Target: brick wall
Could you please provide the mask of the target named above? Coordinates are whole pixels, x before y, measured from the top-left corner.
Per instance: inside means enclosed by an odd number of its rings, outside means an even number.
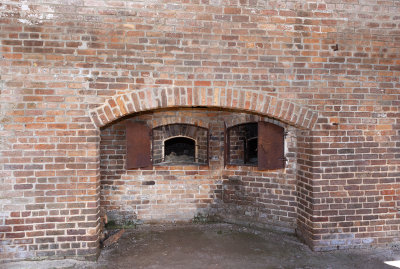
[[[0,3],[1,78],[0,83],[0,220],[0,260],[58,257],[95,257],[98,252],[98,214],[100,203],[100,128],[129,114],[160,108],[202,106],[257,113],[296,128],[296,164],[293,168],[296,187],[296,213],[274,209],[283,218],[296,218],[296,232],[315,250],[390,245],[399,241],[400,121],[399,105],[400,71],[400,3],[396,1],[363,0],[346,2],[333,0],[307,1],[216,0],[206,1],[79,1],[13,1],[5,0]],[[245,193],[259,177],[260,171],[245,171],[237,180],[237,186],[225,185],[231,194],[225,201],[256,199]],[[273,201],[290,206],[291,187],[284,190],[265,187]],[[212,155],[220,141],[212,140],[210,145]],[[274,175],[264,186],[274,185],[279,175]],[[264,218],[264,212],[255,212],[253,216]]]
[[[229,155],[228,162],[232,164],[244,164],[245,145],[244,144],[245,136],[245,132],[243,124],[242,125],[232,127],[228,130],[227,130],[229,137]]]

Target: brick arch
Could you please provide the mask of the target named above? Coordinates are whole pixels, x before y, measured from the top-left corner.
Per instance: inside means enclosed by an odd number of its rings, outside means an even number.
[[[189,117],[181,117],[175,116],[177,117],[170,117],[163,119],[155,119],[152,123],[152,124],[151,128],[155,128],[160,127],[165,125],[176,124],[185,124],[192,125],[204,128],[209,129],[209,124],[198,119],[196,119]]]
[[[227,122],[226,123],[226,127],[229,128],[234,126],[252,122],[257,122],[261,120],[267,122],[269,122],[283,127],[286,125],[285,124],[278,120],[273,119],[271,118],[265,117],[261,115],[250,114],[246,114],[233,118],[231,121]]]
[[[121,95],[117,95],[109,99],[102,105],[90,111],[90,115],[95,125],[99,128],[104,126],[122,117],[133,113],[152,110],[162,108],[185,107],[214,107],[245,111],[257,113],[268,117],[277,119],[288,124],[304,129],[312,129],[317,121],[318,117],[318,113],[298,104],[272,96],[262,92],[239,89],[222,89],[216,88],[204,89],[206,88],[196,90],[183,88],[148,88]]]

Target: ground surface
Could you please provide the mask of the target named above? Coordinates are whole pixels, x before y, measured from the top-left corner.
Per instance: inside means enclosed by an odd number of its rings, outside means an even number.
[[[164,269],[197,268],[218,269],[227,268],[231,269],[286,268],[311,269],[316,268],[349,269],[359,268],[365,269],[396,268],[382,263],[391,260],[400,260],[400,251],[391,249],[359,250],[342,250],[330,252],[313,252],[306,246],[300,243],[294,236],[269,232],[252,230],[234,225],[222,224],[210,224],[212,225],[146,226],[141,226],[137,229],[127,230],[117,244],[103,249],[97,263],[70,261],[57,261],[29,262],[8,264],[6,268],[56,268],[99,269],[113,268]]]

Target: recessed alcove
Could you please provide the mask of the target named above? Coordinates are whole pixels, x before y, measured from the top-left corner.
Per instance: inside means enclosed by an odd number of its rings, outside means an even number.
[[[286,161],[284,146],[284,140],[285,132],[283,128],[275,124],[262,121],[257,122],[243,123],[226,128],[227,143],[226,163],[231,165],[246,166],[257,166],[259,170],[281,169],[285,167]]]
[[[245,164],[256,165],[258,162],[258,138],[256,137],[253,137],[246,139],[246,147],[245,154],[246,152]]]
[[[190,124],[176,123],[159,126],[152,129],[152,148],[151,150],[153,165],[183,165],[181,164],[190,165],[207,165],[208,161],[208,129],[206,128]]]
[[[228,149],[229,147],[228,163],[234,165],[252,165],[257,166],[258,160],[257,148],[258,146],[258,127],[257,123],[246,123],[233,126],[227,129],[227,134],[229,138]]]
[[[177,110],[158,110],[127,117],[101,130],[101,204],[111,219],[119,223],[144,222],[158,223],[171,222],[189,222],[202,215],[223,221],[245,223],[252,225],[273,227],[293,231],[296,223],[296,149],[295,128],[260,115],[220,109],[195,108],[197,109],[184,108]],[[282,151],[277,153],[269,150],[267,145],[272,140],[264,135],[271,136],[266,130],[279,130],[271,134],[280,139],[279,146]],[[135,153],[136,147],[140,147],[140,156],[135,155],[130,159],[139,160],[147,159],[151,162],[135,168],[127,165],[130,155]],[[263,168],[267,163],[266,158],[278,161],[279,167]],[[260,146],[263,151],[263,165],[259,164],[259,156]],[[138,126],[133,133],[129,134],[131,125]],[[240,161],[232,161],[235,155],[240,155]],[[284,138],[282,130],[287,130],[290,134]],[[284,156],[288,161],[283,161]]]
[[[185,137],[175,137],[164,140],[164,155],[163,162],[168,163],[196,163],[196,141],[193,139]]]

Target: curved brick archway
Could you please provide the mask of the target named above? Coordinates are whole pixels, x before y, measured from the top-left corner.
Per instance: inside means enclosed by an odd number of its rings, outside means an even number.
[[[163,88],[155,89],[149,88],[120,95],[116,95],[106,100],[104,104],[90,111],[90,115],[94,125],[98,128],[108,125],[125,116],[140,112],[169,108],[189,107],[198,108],[215,108],[254,113],[267,117],[274,121],[276,120],[306,131],[303,133],[308,133],[312,131],[319,119],[319,113],[296,103],[265,94],[267,93],[245,90],[223,90],[216,88],[192,90],[194,89],[181,89]],[[309,167],[302,164],[308,161],[308,154],[303,154],[299,168],[300,174],[297,175],[299,184],[298,198],[300,203],[304,203],[311,195],[304,185],[308,187],[309,181],[308,174],[303,169],[307,170]],[[313,234],[308,232],[312,222],[310,222],[311,215],[300,205],[297,219],[298,227],[297,234],[312,247],[311,236]],[[170,123],[185,123],[192,124],[203,127],[207,127],[205,122],[195,122],[196,119],[171,117],[169,120],[165,119],[157,122],[153,122],[152,128]],[[232,125],[241,123],[243,119],[239,118],[229,124]],[[306,142],[300,147],[304,149],[310,147]],[[135,175],[130,174],[123,180],[128,180]],[[308,134],[300,134],[302,138]]]
[[[194,119],[189,117],[183,117],[169,117],[165,119],[155,119],[154,123],[153,121],[151,128],[155,128],[167,125],[179,123],[180,124],[184,124],[193,125],[201,127],[208,129],[209,128],[209,124],[198,119]]]
[[[192,89],[175,89],[169,88],[155,89],[149,88],[121,95],[117,95],[107,100],[103,105],[92,110],[90,115],[95,125],[99,128],[104,126],[124,116],[137,112],[147,111],[162,108],[185,107],[214,107],[246,111],[256,113],[276,119],[302,129],[313,129],[314,126],[318,119],[318,113],[298,104],[259,92],[238,89],[232,90],[221,89],[215,88],[194,90]]]

